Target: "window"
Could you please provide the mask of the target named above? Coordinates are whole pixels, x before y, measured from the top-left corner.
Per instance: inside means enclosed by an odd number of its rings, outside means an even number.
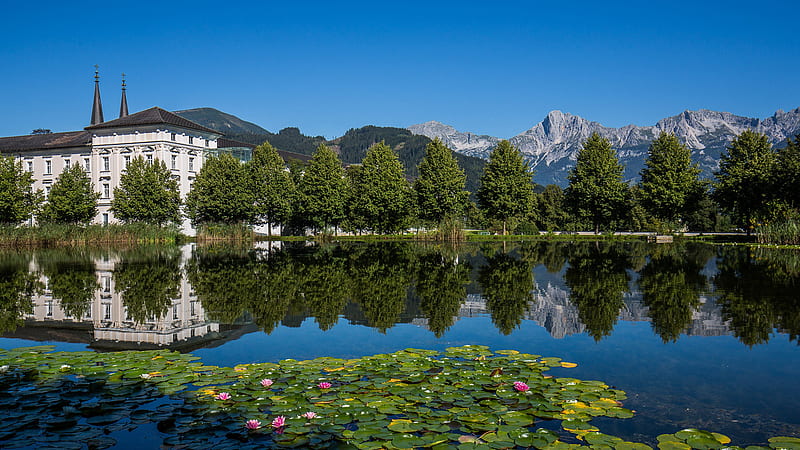
[[[84,158],[84,168],[86,172],[89,172],[90,170],[90,159],[88,158]]]
[[[126,169],[127,167],[130,163],[131,158],[130,155],[125,155],[124,158],[124,165],[123,169]]]
[[[171,133],[171,140],[174,141],[176,140],[176,133]]]
[[[45,189],[45,197],[49,197],[51,189],[51,186],[46,186]]]
[[[101,277],[103,292],[106,293],[110,293],[111,291],[111,277],[109,276],[103,276]]]
[[[152,154],[148,154],[147,157],[147,162],[151,164],[153,163],[153,156]]]
[[[109,223],[109,217],[108,213],[103,213],[103,225],[106,225],[106,227]]]
[[[108,184],[103,184],[103,198],[109,198],[110,196],[110,185]]]
[[[171,155],[171,169],[177,169],[177,155]]]
[[[193,144],[194,138],[191,136],[189,136],[189,144]]]
[[[54,304],[52,299],[49,299],[46,303],[46,313],[47,317],[51,317],[53,316]]]
[[[110,171],[110,160],[108,156],[104,156],[103,158],[102,156],[103,171]]]
[[[111,304],[109,303],[103,303],[104,316],[104,320],[110,320],[111,318]]]
[[[45,175],[49,175],[52,174],[52,161],[50,160],[46,160],[45,163]]]
[[[209,147],[209,140],[207,139],[205,139],[205,147]]]
[[[188,170],[190,171],[194,171],[194,158],[191,158],[190,156],[188,163]]]
[[[175,320],[179,319],[179,304],[177,303],[173,305],[173,320]]]
[[[69,170],[70,168],[71,160],[67,159],[65,159],[64,162],[64,170]]]
[[[27,161],[27,171],[29,172],[33,172],[33,161]]]

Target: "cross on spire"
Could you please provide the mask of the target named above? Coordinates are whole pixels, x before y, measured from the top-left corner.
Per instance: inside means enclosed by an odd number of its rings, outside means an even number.
[[[95,84],[94,97],[90,125],[93,125],[104,122],[101,99],[100,97],[99,80],[99,65],[94,65],[95,69]]]

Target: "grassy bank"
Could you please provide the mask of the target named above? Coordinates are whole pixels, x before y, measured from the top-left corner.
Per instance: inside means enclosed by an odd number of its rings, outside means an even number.
[[[149,225],[135,224],[93,225],[85,226],[48,224],[34,227],[26,227],[4,226],[0,227],[0,246],[7,247],[73,247],[89,245],[124,244],[163,243],[179,243],[187,240],[176,227],[161,227]]]

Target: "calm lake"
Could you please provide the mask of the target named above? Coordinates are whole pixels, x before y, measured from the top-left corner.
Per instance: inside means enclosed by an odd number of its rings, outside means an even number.
[[[391,352],[410,347],[439,350],[471,343],[561,358],[579,364],[575,369],[553,369],[553,375],[603,381],[629,394],[624,406],[637,411],[633,419],[596,419],[593,423],[606,433],[653,445],[656,435],[693,427],[725,433],[738,445],[764,444],[771,435],[800,436],[800,251],[683,242],[650,245],[644,242],[541,242],[448,246],[412,243],[339,244],[263,243],[247,249],[219,246],[152,247],[129,250],[50,250],[0,253],[0,349],[52,343],[59,350],[118,350],[168,348],[197,355],[207,364],[222,365],[331,356],[344,358]],[[167,435],[149,426],[114,431],[117,448],[158,448]]]

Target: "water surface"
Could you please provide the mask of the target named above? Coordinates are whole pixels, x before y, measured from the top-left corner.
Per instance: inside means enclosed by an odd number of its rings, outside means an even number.
[[[94,349],[100,351],[159,348],[193,352],[209,364],[222,365],[324,356],[351,357],[390,352],[410,347],[437,349],[473,343],[561,358],[580,364],[575,369],[558,369],[558,375],[602,380],[629,393],[626,406],[638,412],[632,420],[606,419],[592,421],[605,433],[652,444],[655,436],[690,426],[724,432],[738,444],[763,443],[772,435],[800,435],[800,385],[800,350],[797,338],[800,327],[800,252],[690,243],[652,244],[633,242],[536,242],[450,246],[404,243],[310,245],[303,243],[260,245],[256,248],[208,247],[156,247],[125,251],[114,250],[46,251],[0,254],[0,349],[49,342],[64,350]]]

